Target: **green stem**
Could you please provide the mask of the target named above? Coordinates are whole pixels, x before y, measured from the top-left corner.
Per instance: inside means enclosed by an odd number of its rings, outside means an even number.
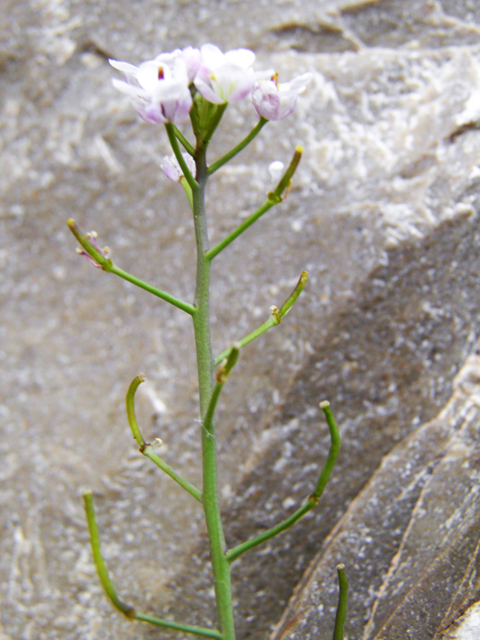
[[[208,169],[209,176],[215,172],[221,167],[240,152],[256,137],[263,127],[267,122],[269,121],[262,117],[252,131],[239,143],[231,150],[211,165]]]
[[[140,447],[145,447],[146,443],[139,429],[136,417],[134,403],[134,399],[136,391],[139,385],[145,381],[145,374],[140,373],[131,383],[126,396],[126,406],[127,418],[134,438]]]
[[[265,323],[238,342],[241,349],[261,335],[274,326],[278,324],[273,314]],[[227,357],[228,357],[231,351],[231,346],[220,353],[215,359],[215,365],[219,364]]]
[[[205,152],[212,137],[222,118],[225,111],[228,106],[228,102],[222,103],[224,104],[217,105],[210,119],[209,126],[206,133],[202,138],[201,145]]]
[[[193,485],[176,472],[155,453],[151,444],[146,443],[140,431],[137,421],[135,412],[134,399],[137,388],[141,383],[145,381],[145,375],[141,373],[132,382],[126,396],[126,408],[128,421],[134,438],[140,447],[140,452],[148,458],[197,500],[202,503],[202,496],[200,491]]]
[[[202,504],[202,492],[200,491],[193,485],[174,470],[155,453],[151,444],[147,444],[143,449],[140,449],[141,453],[148,458],[178,484],[198,501]]]
[[[289,189],[290,189],[291,181],[301,159],[303,152],[303,148],[299,144],[295,150],[294,154],[288,168],[283,176],[279,182],[276,188],[273,193],[274,196],[282,198],[285,191],[287,194]],[[271,197],[272,193],[268,195]]]
[[[171,123],[166,123],[165,128],[173,151],[178,162],[180,166],[184,176],[193,192],[195,192],[198,188],[198,183],[192,175],[183,157],[179,146],[175,129],[177,128]]]
[[[329,429],[331,440],[331,444],[327,460],[323,468],[315,489],[312,495],[318,500],[321,496],[327,484],[339,454],[341,440],[338,428],[334,417],[330,407],[330,403],[326,400],[320,403],[320,407],[324,413]]]
[[[239,353],[240,345],[237,343],[230,348],[227,360],[217,373],[216,380],[217,380],[212,392],[202,425],[205,430],[211,435],[214,431],[214,423],[216,407],[219,398],[224,385],[227,380],[232,368],[235,366]]]
[[[218,631],[196,626],[173,622],[136,612],[132,606],[128,605],[118,598],[115,588],[110,578],[102,555],[98,527],[96,521],[93,500],[93,495],[90,490],[83,495],[94,561],[101,584],[105,591],[107,596],[113,605],[126,616],[131,619],[150,623],[156,626],[177,630],[207,638],[214,638],[222,640],[222,636]]]
[[[265,323],[238,342],[238,348],[242,348],[274,326],[280,324],[283,318],[290,310],[295,303],[305,286],[309,275],[303,270],[299,280],[293,291],[278,311],[278,307],[271,307],[272,315]],[[223,359],[228,357],[232,350],[232,346],[219,354],[215,360],[215,365],[218,365]]]
[[[227,552],[226,556],[229,562],[233,562],[244,553],[270,539],[288,529],[307,513],[317,505],[330,476],[338,456],[340,445],[340,435],[332,413],[328,401],[323,401],[320,406],[324,413],[327,423],[329,427],[331,442],[329,453],[314,491],[297,511],[284,521],[252,539],[240,544]]]
[[[190,625],[168,621],[144,614],[136,613],[133,617],[133,619],[151,624],[155,626],[181,631],[207,638],[213,638],[218,640],[222,640],[222,635],[217,630],[200,627],[194,625]]]
[[[348,581],[345,570],[345,565],[342,563],[337,566],[337,570],[339,583],[339,596],[336,614],[335,624],[333,636],[333,640],[344,640],[344,630],[347,614],[348,585]]]
[[[197,311],[193,316],[194,331],[196,347],[201,419],[204,426],[213,392],[213,359],[211,345],[209,310],[210,263],[206,256],[208,249],[208,237],[205,210],[205,188],[208,176],[207,172],[205,147],[201,145],[196,154],[197,178],[199,187],[193,194],[194,221],[197,251],[197,273],[195,302]],[[215,423],[213,418],[207,429],[202,427],[202,450],[203,484],[202,497],[210,549],[219,627],[223,640],[235,640],[235,635],[231,583],[230,565],[225,556],[225,541],[221,517],[218,487],[217,450]]]
[[[121,269],[112,262],[110,272],[149,292],[192,316],[196,313],[195,307],[163,291],[152,286],[136,277]]]
[[[264,203],[259,209],[240,225],[237,228],[214,247],[207,252],[206,258],[211,261],[222,251],[237,238],[247,229],[251,226],[270,209],[282,200],[275,200],[268,197]]]
[[[189,153],[193,158],[195,154],[195,150],[194,148],[188,140],[176,126],[174,124],[174,131],[177,138],[188,153]]]
[[[124,279],[171,304],[192,316],[195,314],[195,307],[149,284],[117,267],[111,260],[102,255],[90,241],[88,237],[81,232],[73,219],[68,219],[67,224],[71,231],[85,251],[97,264],[103,270],[107,272],[112,273]]]
[[[246,552],[281,533],[289,528],[316,506],[319,502],[310,496],[304,504],[291,516],[282,522],[252,539],[238,545],[227,552],[226,556],[229,562],[231,563]]]
[[[271,208],[282,201],[284,192],[288,193],[291,185],[292,179],[300,161],[303,151],[302,147],[297,146],[296,150],[288,167],[274,191],[269,193],[266,200],[262,206],[236,229],[213,248],[206,253],[206,257],[211,261],[222,251]]]
[[[128,617],[133,617],[135,609],[118,598],[113,584],[111,581],[101,553],[100,541],[98,529],[96,522],[93,501],[93,493],[90,491],[84,493],[83,498],[89,531],[93,557],[99,578],[107,596],[114,606]]]
[[[191,208],[192,211],[193,209],[193,198],[192,191],[185,176],[180,177],[180,183],[182,184]]]

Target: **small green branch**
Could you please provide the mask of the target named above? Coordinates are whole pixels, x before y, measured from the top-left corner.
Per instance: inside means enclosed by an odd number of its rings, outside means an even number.
[[[295,303],[302,292],[307,282],[308,278],[308,273],[304,270],[301,274],[299,280],[296,285],[294,289],[290,295],[286,300],[276,315],[278,319],[278,323],[280,323],[285,315],[288,313]]]
[[[273,313],[271,316],[265,323],[238,342],[240,348],[242,348],[251,342],[264,333],[269,329],[278,324],[275,320]],[[231,350],[231,346],[218,355],[215,360],[215,366],[221,363],[229,354]]]
[[[342,563],[337,566],[337,570],[339,583],[339,595],[333,636],[333,640],[344,640],[344,628],[346,620],[347,612],[348,586],[348,581],[345,570],[345,565]]]
[[[330,432],[331,444],[327,460],[323,468],[315,489],[312,495],[318,500],[321,496],[327,484],[339,454],[341,442],[339,431],[328,401],[326,400],[320,403],[320,407],[324,413]]]
[[[262,117],[252,131],[239,143],[235,147],[222,157],[211,165],[208,170],[208,174],[211,175],[235,156],[240,152],[256,137],[263,127],[267,122],[269,121]]]
[[[189,154],[193,157],[195,156],[195,149],[188,140],[176,126],[175,124],[174,127],[174,131],[177,138],[182,145]]]
[[[140,373],[131,383],[126,396],[126,404],[127,418],[134,438],[140,447],[145,447],[146,444],[140,431],[136,418],[134,403],[134,397],[137,389],[140,384],[145,381],[145,374]]]
[[[99,267],[108,272],[111,271],[113,262],[103,254],[90,240],[91,234],[83,235],[73,219],[69,219],[66,224],[84,250],[85,253],[92,258]]]
[[[288,168],[283,176],[279,182],[276,188],[272,193],[268,194],[268,197],[277,197],[284,200],[290,189],[293,177],[296,170],[301,159],[303,152],[303,148],[299,144],[296,148],[293,156]]]
[[[113,263],[112,264],[111,272],[125,280],[130,282],[138,287],[143,289],[167,302],[188,314],[192,316],[196,313],[196,308],[192,305],[181,300],[162,290],[156,288],[123,270],[118,267]]]
[[[126,604],[118,597],[114,586],[110,578],[102,555],[98,527],[96,521],[93,500],[93,493],[90,491],[83,494],[85,508],[91,543],[94,561],[101,584],[105,591],[108,598],[115,607],[130,619],[147,622],[160,627],[173,629],[207,638],[213,638],[221,640],[222,636],[218,631],[185,624],[167,621],[162,619],[136,612],[132,606]]]
[[[226,553],[227,560],[231,563],[246,552],[256,547],[286,530],[292,526],[307,513],[317,505],[318,501],[314,499],[310,496],[304,504],[291,516],[282,522],[252,539],[238,545]]]
[[[213,638],[218,640],[222,640],[222,636],[220,632],[213,630],[201,627],[168,621],[144,614],[137,613],[139,614],[135,614],[134,619],[140,621],[148,623],[160,627],[176,630],[206,638]]]
[[[178,144],[177,135],[175,129],[177,128],[171,123],[165,123],[165,128],[173,151],[178,162],[184,175],[193,193],[198,189],[198,183],[192,175],[182,155],[180,148]]]
[[[156,454],[155,453],[151,444],[147,444],[143,449],[140,449],[141,453],[147,457],[171,478],[191,495],[199,502],[202,503],[202,493],[192,484],[181,476],[175,471]]]
[[[145,375],[141,372],[132,382],[128,390],[126,397],[126,408],[128,421],[134,438],[140,447],[140,452],[148,458],[170,477],[195,498],[197,501],[202,502],[202,494],[197,488],[175,471],[156,454],[151,444],[146,443],[139,429],[135,412],[134,399],[135,393],[139,385],[145,381]]]
[[[89,529],[93,558],[101,584],[105,591],[107,596],[114,606],[128,617],[132,618],[135,613],[135,609],[118,598],[114,587],[111,581],[101,553],[100,542],[98,528],[96,523],[95,514],[93,503],[93,493],[90,491],[83,494],[86,516]]]
[[[113,263],[111,259],[105,257],[92,243],[87,235],[83,235],[73,219],[66,221],[69,228],[82,247],[85,253],[102,269],[107,272],[112,273],[158,297],[192,316],[197,312],[195,307],[149,284],[121,269]]]
[[[230,550],[226,553],[226,557],[229,562],[233,562],[244,553],[281,533],[289,528],[317,505],[337,459],[340,445],[340,437],[337,426],[333,417],[328,401],[322,401],[320,406],[324,413],[330,431],[331,443],[328,456],[317,483],[314,491],[300,508],[287,519],[254,538],[239,545]]]
[[[206,258],[211,261],[222,251],[270,209],[282,200],[275,200],[267,198],[263,205],[253,214],[242,223],[237,228],[214,247],[206,253]]]
[[[222,251],[270,209],[274,206],[282,202],[284,198],[284,192],[288,193],[291,185],[293,175],[297,169],[303,151],[302,147],[298,146],[287,170],[274,191],[269,193],[263,205],[241,224],[231,233],[214,247],[205,254],[206,258],[211,261]]]
[[[192,210],[193,212],[193,194],[189,184],[185,176],[181,176],[180,178],[180,182],[182,185]]]
[[[293,291],[279,310],[276,306],[271,307],[271,316],[265,323],[238,342],[239,348],[242,348],[251,342],[271,328],[280,324],[283,318],[290,310],[297,300],[306,285],[308,278],[308,274],[306,271],[302,271],[300,278]],[[231,347],[218,354],[215,360],[215,365],[221,364],[222,360],[228,357],[231,351]]]
[[[228,356],[225,362],[218,371],[216,377],[216,381],[203,422],[203,428],[209,433],[211,433],[217,403],[224,385],[227,380],[232,369],[235,365],[238,359],[240,347],[238,343],[235,343],[229,350]]]

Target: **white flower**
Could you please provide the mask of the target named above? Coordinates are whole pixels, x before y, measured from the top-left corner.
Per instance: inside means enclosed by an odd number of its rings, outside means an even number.
[[[255,73],[251,67],[255,59],[255,55],[252,51],[245,49],[230,50],[224,54],[215,46],[211,44],[201,46],[201,56],[202,60],[194,80],[195,86],[205,99],[214,104],[222,104],[226,102],[236,102],[242,100],[250,94],[256,78],[268,76],[269,72]]]
[[[185,56],[188,62],[184,58],[183,52],[177,50],[172,53],[161,54],[154,59],[143,62],[138,68],[128,63],[109,59],[110,65],[126,74],[126,81],[113,79],[113,84],[117,89],[131,97],[135,108],[140,117],[146,121],[154,124],[167,122],[180,123],[187,118],[192,105],[192,100],[189,88],[190,77],[195,73],[194,57],[190,49]]]
[[[193,80],[197,72],[202,60],[200,50],[189,46],[181,51],[177,50],[185,62],[187,67],[187,71],[190,84]]]
[[[253,105],[258,115],[268,120],[279,120],[284,118],[291,114],[295,108],[298,95],[303,92],[307,85],[314,76],[310,73],[306,73],[298,77],[287,83],[277,84],[278,73],[274,75],[271,80],[257,80],[251,94]]]
[[[184,177],[183,171],[180,166],[175,155],[170,156],[165,156],[161,164],[161,167],[167,178],[173,182],[180,182],[181,178]],[[182,151],[182,155],[190,172],[195,179],[196,176],[196,167],[194,159],[188,154]]]

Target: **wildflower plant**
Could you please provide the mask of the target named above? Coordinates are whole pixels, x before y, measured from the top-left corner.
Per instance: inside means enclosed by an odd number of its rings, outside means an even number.
[[[165,301],[191,317],[195,341],[199,392],[200,434],[202,445],[202,488],[197,488],[163,461],[152,445],[144,440],[135,415],[134,399],[137,388],[146,378],[140,373],[130,385],[126,398],[126,412],[131,431],[140,451],[191,495],[203,508],[209,542],[217,611],[217,628],[205,628],[143,614],[121,600],[110,578],[102,556],[91,491],[83,494],[94,560],[101,583],[111,603],[129,618],[160,627],[220,640],[235,640],[235,631],[231,584],[231,566],[241,555],[286,530],[317,505],[328,481],[338,455],[340,443],[339,433],[328,401],[320,402],[331,436],[330,449],[313,491],[294,513],[271,528],[230,549],[226,544],[221,516],[217,467],[217,427],[215,417],[218,400],[243,348],[269,329],[281,323],[300,295],[307,282],[307,273],[303,271],[294,290],[280,307],[272,306],[270,316],[262,325],[215,356],[212,352],[209,301],[211,263],[215,258],[271,208],[282,203],[288,193],[302,154],[302,147],[297,147],[286,170],[280,162],[270,164],[271,175],[279,178],[275,189],[267,194],[263,204],[215,246],[210,247],[205,202],[206,182],[217,170],[243,150],[259,133],[269,120],[282,120],[294,111],[298,95],[304,90],[313,75],[308,73],[280,85],[274,70],[253,71],[254,53],[243,48],[223,53],[213,44],[205,44],[200,50],[189,47],[160,55],[137,66],[110,59],[110,65],[125,75],[124,80],[113,79],[114,87],[130,97],[139,116],[148,123],[164,125],[173,154],[163,159],[162,167],[167,179],[183,185],[194,220],[196,247],[196,286],[194,302],[184,301],[147,283],[117,266],[112,260],[108,248],[100,248],[95,231],[83,234],[72,219],[67,224],[81,246],[76,250],[98,269],[115,274]],[[249,134],[225,155],[207,164],[208,147],[228,104],[249,99],[259,119]],[[334,640],[342,640],[345,619],[347,587],[344,565],[338,565],[340,596],[334,628]],[[176,126],[190,119],[194,142],[190,141]]]

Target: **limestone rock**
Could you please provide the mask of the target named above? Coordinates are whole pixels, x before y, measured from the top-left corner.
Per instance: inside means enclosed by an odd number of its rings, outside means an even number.
[[[336,591],[331,569],[342,560],[349,568],[350,584],[348,636],[366,640],[458,637],[446,631],[480,596],[478,577],[480,518],[478,500],[480,404],[480,357],[470,356],[454,380],[452,397],[437,417],[412,433],[383,458],[380,466],[330,534],[299,586],[272,639],[327,637],[334,618]]]
[[[311,284],[283,325],[246,349],[222,399],[220,456],[228,540],[232,544],[270,524],[308,492],[327,443],[318,433],[318,401],[327,394],[342,426],[345,450],[321,511],[269,547],[271,555],[258,551],[239,562],[235,574],[239,637],[266,637],[312,558],[390,449],[438,412],[451,394],[451,380],[474,346],[479,327],[478,263],[480,39],[478,2],[324,1],[274,3],[248,0],[213,3],[8,0],[0,6],[0,91],[3,99],[0,116],[0,263],[2,395],[0,405],[2,463],[0,561],[3,634],[9,639],[61,637],[66,640],[151,637],[152,632],[121,618],[105,601],[92,566],[80,495],[87,486],[94,490],[105,553],[122,596],[145,610],[204,623],[213,621],[210,577],[204,561],[204,526],[197,506],[135,452],[124,415],[124,394],[133,376],[144,370],[150,385],[139,400],[139,415],[147,438],[162,437],[166,461],[200,485],[196,388],[190,319],[127,285],[93,269],[78,257],[64,221],[73,216],[84,230],[95,228],[119,265],[189,301],[193,294],[193,231],[181,190],[162,179],[158,163],[168,150],[164,133],[137,121],[129,104],[112,89],[108,56],[136,63],[163,50],[212,40],[224,49],[245,46],[255,49],[259,66],[277,66],[282,80],[311,69],[316,77],[291,120],[269,125],[255,143],[210,182],[209,202],[212,242],[220,239],[262,201],[269,187],[267,165],[275,159],[287,162],[297,142],[306,152],[288,200],[214,262],[213,314],[214,348],[218,351],[265,321],[270,305],[281,303],[305,267]],[[250,104],[228,110],[211,158],[230,147],[256,123]]]

